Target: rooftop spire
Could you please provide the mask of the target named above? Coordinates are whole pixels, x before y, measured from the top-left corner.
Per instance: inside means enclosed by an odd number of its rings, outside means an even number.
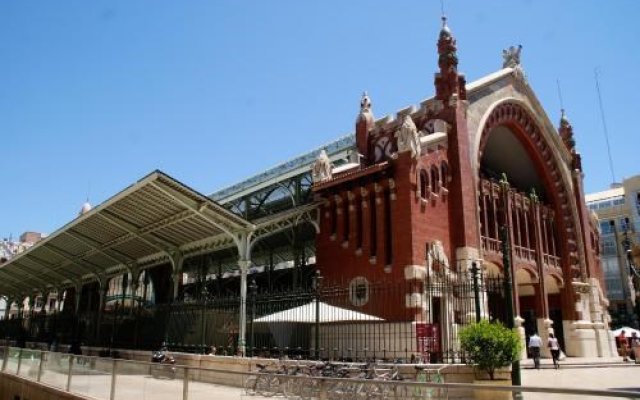
[[[566,115],[565,110],[564,108],[561,109],[561,113],[560,124],[561,128],[564,127],[571,127],[571,125]]]
[[[561,109],[560,125],[558,131],[565,146],[569,152],[572,156],[572,168],[582,170],[581,161],[580,155],[576,152],[576,143],[573,134],[573,128],[568,118],[567,117],[564,109]]]
[[[442,26],[439,37],[438,43],[439,65],[441,72],[450,70],[451,69],[457,69],[458,60],[456,52],[457,50],[455,37],[454,38],[450,29],[447,24],[447,20],[446,16],[442,16]]]
[[[436,74],[435,87],[436,85],[436,99],[447,102],[453,95],[457,95],[459,99],[464,100],[466,97],[464,78],[457,73],[458,62],[456,41],[447,23],[447,18],[443,14],[442,19],[442,25],[437,44],[439,73]]]

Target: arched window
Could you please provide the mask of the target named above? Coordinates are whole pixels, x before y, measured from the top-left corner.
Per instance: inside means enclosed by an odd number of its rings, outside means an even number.
[[[434,166],[431,167],[431,187],[433,192],[436,193],[439,191],[440,187],[440,179],[438,167],[434,165]]]
[[[446,188],[448,186],[449,176],[449,169],[448,165],[446,161],[442,161],[440,167],[440,177],[442,186]]]
[[[427,171],[423,169],[421,169],[419,173],[419,183],[420,197],[423,199],[427,199],[429,190],[429,177]]]

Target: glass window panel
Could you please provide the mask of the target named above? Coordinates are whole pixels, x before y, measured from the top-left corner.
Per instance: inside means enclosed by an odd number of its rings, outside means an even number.
[[[110,398],[110,391],[112,378],[113,360],[104,358],[80,356],[75,356],[72,363],[72,376],[70,390],[71,392],[81,394],[93,398],[106,400]]]
[[[41,381],[43,383],[65,390],[66,388],[69,369],[69,360],[70,356],[67,354],[52,352],[47,352],[43,354],[43,361]]]

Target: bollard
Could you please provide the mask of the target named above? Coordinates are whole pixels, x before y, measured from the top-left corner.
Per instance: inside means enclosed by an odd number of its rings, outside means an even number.
[[[70,354],[69,359],[68,374],[66,387],[66,391],[69,392],[70,391],[72,376],[72,371],[74,356]]]
[[[115,398],[116,390],[116,386],[117,366],[117,360],[113,358],[112,375],[111,385],[110,392],[110,400],[114,400]]]
[[[189,384],[189,378],[190,372],[189,368],[184,368],[183,388],[183,400],[188,400]]]
[[[19,375],[20,373],[21,363],[22,359],[22,355],[23,349],[21,348],[19,349],[18,358],[18,363],[16,373],[16,375]]]
[[[5,371],[7,362],[8,362],[9,352],[9,346],[4,346],[4,355],[2,364],[1,369],[3,371]]]
[[[48,352],[46,352],[42,351],[40,357],[40,361],[37,374],[37,382],[41,382],[42,375],[44,366],[44,359],[48,354]]]

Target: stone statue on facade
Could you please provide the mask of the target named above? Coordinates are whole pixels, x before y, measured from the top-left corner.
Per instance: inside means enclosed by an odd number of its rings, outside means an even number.
[[[507,49],[503,49],[503,68],[514,68],[521,65],[521,56],[522,45],[518,45],[517,47],[511,46]]]
[[[447,256],[442,242],[438,240],[435,240],[428,245],[427,256],[427,267],[429,276],[434,278],[437,277],[443,277],[451,274],[449,260]]]
[[[324,148],[319,154],[317,158],[312,167],[312,178],[314,183],[318,183],[332,178],[332,165],[330,160]]]
[[[411,157],[416,159],[420,156],[421,152],[420,136],[416,126],[412,119],[409,115],[405,115],[401,127],[396,133],[398,153],[409,151],[411,152]]]

